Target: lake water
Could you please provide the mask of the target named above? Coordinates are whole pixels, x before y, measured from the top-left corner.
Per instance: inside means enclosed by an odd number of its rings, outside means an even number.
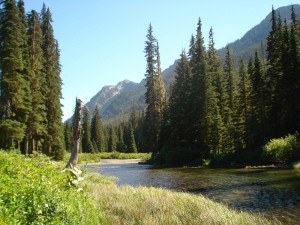
[[[197,194],[201,194],[213,200],[237,209],[259,213],[269,218],[276,219],[286,224],[300,224],[300,171],[290,170],[264,169],[211,169],[189,168],[155,169],[148,165],[130,164],[102,164],[99,166],[91,166],[89,170],[103,174],[118,177],[118,185],[149,186],[158,187]]]

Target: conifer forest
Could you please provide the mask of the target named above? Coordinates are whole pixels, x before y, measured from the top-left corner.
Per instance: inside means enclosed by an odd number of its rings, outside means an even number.
[[[299,139],[300,115],[300,23],[291,5],[290,20],[283,19],[272,9],[272,29],[263,45],[247,60],[236,61],[230,48],[226,47],[225,60],[221,59],[215,47],[213,28],[210,29],[208,44],[204,43],[201,18],[197,22],[195,35],[191,36],[189,49],[182,51],[175,70],[176,75],[168,93],[163,80],[158,40],[153,35],[153,28],[150,24],[147,32],[144,51],[146,67],[145,75],[146,91],[145,98],[146,108],[142,111],[137,111],[133,103],[129,119],[118,123],[107,124],[103,122],[98,105],[91,112],[87,107],[83,107],[81,151],[85,153],[110,152],[153,152],[152,160],[160,164],[179,165],[200,164],[206,160],[210,160],[212,165],[239,165],[272,162],[288,162],[300,160]],[[41,152],[57,160],[62,159],[66,151],[72,151],[72,123],[62,123],[62,84],[59,46],[53,31],[51,10],[44,5],[40,13],[33,10],[26,14],[23,0],[2,0],[0,10],[0,134],[0,149],[20,149],[23,154],[30,154],[34,152]],[[275,139],[287,140],[290,136],[295,142],[291,151],[283,151],[281,156],[267,150],[266,145]]]

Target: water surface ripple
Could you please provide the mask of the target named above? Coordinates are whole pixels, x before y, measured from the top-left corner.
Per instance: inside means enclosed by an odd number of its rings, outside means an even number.
[[[131,164],[100,164],[102,165],[90,167],[88,166],[91,171],[112,176],[117,177],[119,185],[148,186],[158,187],[197,194],[201,194],[213,200],[227,205],[234,208],[259,213],[269,218],[277,219],[285,224],[300,224],[300,171],[291,170],[259,169],[211,169],[189,168],[154,169],[147,165]]]

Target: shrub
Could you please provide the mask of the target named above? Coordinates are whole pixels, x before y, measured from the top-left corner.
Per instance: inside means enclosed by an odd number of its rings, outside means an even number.
[[[297,133],[293,135],[290,134],[285,137],[275,139],[271,139],[264,147],[263,145],[263,153],[270,162],[282,163],[283,162],[290,162],[296,159],[299,153],[300,143],[299,134]]]
[[[92,224],[101,223],[101,216],[99,219],[94,209],[93,198],[84,191],[78,191],[77,183],[78,177],[70,170],[63,173],[59,164],[52,162],[46,156],[33,156],[29,158],[19,154],[0,151],[0,224]]]

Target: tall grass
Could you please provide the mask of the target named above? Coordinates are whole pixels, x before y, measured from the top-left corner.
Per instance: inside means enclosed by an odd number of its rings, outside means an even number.
[[[95,208],[94,198],[87,192],[80,191],[74,184],[74,176],[68,171],[62,172],[61,164],[50,161],[49,158],[42,156],[33,156],[29,158],[16,153],[7,153],[0,150],[0,224],[54,224],[100,224],[104,222],[105,218],[103,211],[96,211]]]
[[[102,175],[98,178],[98,174],[89,174],[84,183],[84,188],[88,190],[95,197],[97,208],[102,209],[107,217],[108,224],[125,224],[166,225],[187,224],[191,225],[206,224],[247,224],[251,225],[256,224],[261,224],[265,225],[278,223],[273,221],[269,221],[263,217],[243,212],[236,211],[218,203],[216,203],[202,196],[198,196],[190,194],[174,192],[167,190],[157,188],[125,186],[119,187],[110,180],[105,179]]]
[[[99,153],[94,153],[96,154],[88,153],[79,153],[78,159],[78,163],[81,164],[89,163],[100,162],[102,158],[103,159],[139,159],[146,160],[151,158],[151,153],[129,153],[111,152],[103,152]],[[67,162],[68,159],[69,161],[70,156],[70,152],[65,155],[64,161]]]
[[[212,201],[202,196],[198,196],[185,193],[179,193],[157,188],[135,187],[128,186],[120,187],[116,185],[114,179],[103,175],[88,173],[84,175],[84,180],[74,185],[74,174],[63,172],[61,165],[51,161],[47,158],[42,156],[26,158],[20,154],[0,152],[0,224],[81,224],[85,225],[112,224],[140,224],[151,225],[202,224],[275,224],[262,217],[243,212],[236,211],[218,203]]]

